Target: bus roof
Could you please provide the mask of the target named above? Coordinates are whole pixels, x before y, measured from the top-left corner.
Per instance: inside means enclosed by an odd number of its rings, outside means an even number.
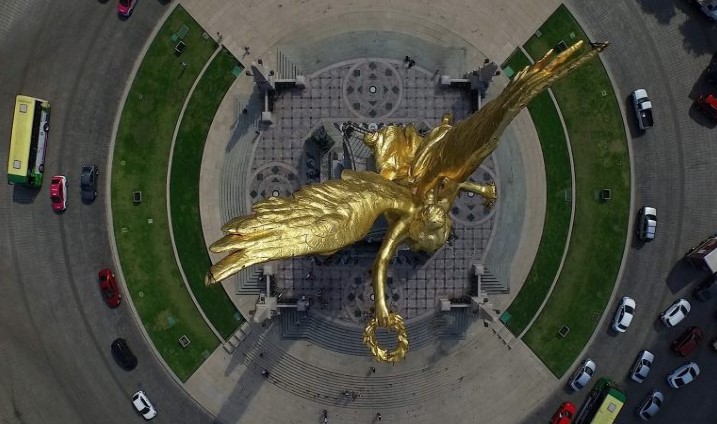
[[[10,182],[26,182],[31,141],[32,127],[35,109],[35,103],[36,99],[28,96],[18,95],[16,99],[10,145],[10,150],[8,160],[8,178]]]
[[[625,394],[616,389],[611,389],[599,407],[591,423],[592,424],[613,424],[623,406],[626,399]]]

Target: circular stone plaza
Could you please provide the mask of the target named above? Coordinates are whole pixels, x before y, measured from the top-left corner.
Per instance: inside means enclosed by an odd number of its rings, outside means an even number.
[[[5,292],[0,298],[0,418],[7,423],[125,423],[143,420],[132,407],[132,394],[142,389],[158,410],[155,422],[178,423],[584,423],[641,422],[635,411],[653,389],[664,394],[664,405],[652,422],[707,423],[715,413],[717,358],[710,345],[717,328],[713,303],[694,300],[690,292],[708,276],[680,261],[686,251],[714,232],[711,164],[717,161],[712,124],[691,104],[702,94],[715,91],[703,73],[717,45],[717,35],[696,6],[671,2],[516,0],[512,1],[286,0],[140,0],[129,16],[118,16],[116,0],[62,7],[47,0],[12,0],[0,10],[0,105],[0,132],[9,139],[14,118],[10,106],[19,93],[49,100],[53,110],[45,167],[46,185],[39,191],[15,184],[3,189],[0,253]],[[342,170],[376,171],[376,163],[362,136],[390,125],[412,125],[424,136],[449,112],[459,122],[499,96],[515,72],[553,47],[560,51],[579,39],[612,43],[581,75],[537,99],[509,124],[499,145],[468,180],[496,184],[497,200],[491,206],[475,193],[462,190],[451,207],[452,232],[446,244],[430,255],[400,246],[387,271],[386,305],[405,320],[410,346],[406,359],[393,364],[376,361],[363,341],[364,328],[374,315],[372,268],[388,224],[380,217],[364,239],[331,255],[299,257],[254,265],[209,288],[198,282],[211,265],[225,256],[208,252],[230,219],[250,214],[254,203],[340,178]],[[703,373],[686,388],[671,389],[664,378],[687,361],[669,348],[692,325],[704,329],[705,340],[687,360],[698,363]],[[637,129],[630,92],[645,87],[655,106],[655,126],[643,132]],[[660,218],[655,242],[643,243],[632,236],[639,208],[654,206]],[[68,211],[53,213],[47,198],[50,175],[68,175]],[[692,301],[692,312],[677,329],[665,328],[657,316],[679,297]],[[635,317],[626,335],[610,330],[614,311],[623,295],[636,299]],[[80,202],[80,165],[99,165],[99,198]],[[97,270],[113,269],[122,298],[120,307],[97,294]],[[568,379],[587,357],[598,363],[592,379],[582,390],[570,389]],[[631,367],[643,349],[657,357],[644,384],[631,380]],[[605,418],[599,418],[596,384],[608,379],[618,393]],[[139,359],[136,368],[126,372],[109,344],[121,336]],[[559,421],[554,414],[566,401],[575,404],[577,419]],[[387,349],[396,345],[395,334],[379,330],[376,338]]]
[[[442,418],[465,423],[489,417],[505,422],[517,422],[544,402],[544,384],[556,385],[556,379],[524,345],[506,343],[514,337],[497,321],[527,276],[540,240],[545,211],[545,174],[540,144],[528,113],[521,114],[504,134],[501,146],[471,177],[471,182],[496,182],[499,200],[491,209],[483,205],[483,198],[463,191],[451,209],[454,231],[447,244],[430,256],[401,248],[390,265],[387,305],[406,320],[411,345],[407,359],[393,366],[375,362],[362,342],[363,328],[373,314],[371,268],[386,225],[379,220],[365,240],[327,257],[298,258],[256,266],[222,283],[249,322],[230,343],[237,346],[231,353],[219,348],[189,379],[185,386],[196,400],[222,419],[252,422],[316,422],[325,408],[331,422],[371,422],[379,415],[388,422],[436,422]],[[287,24],[295,28],[277,38],[261,25],[245,37],[233,29],[269,18],[290,4],[254,5],[248,8],[198,2],[183,4],[199,23],[213,22],[226,47],[240,57],[247,71],[236,80],[220,107],[206,141],[200,181],[200,207],[205,240],[208,244],[222,236],[221,225],[234,217],[249,213],[252,203],[273,196],[287,196],[303,186],[338,178],[342,169],[375,170],[370,149],[362,142],[362,133],[389,125],[413,124],[421,134],[438,124],[444,113],[451,112],[457,121],[465,118],[500,92],[507,82],[491,59],[511,53],[496,44],[504,31],[492,23],[470,38],[465,31],[410,8],[381,12],[364,8],[326,4],[326,18],[298,7]],[[262,80],[273,82],[267,107]],[[391,347],[393,335],[379,333],[379,340]],[[296,412],[271,405],[292,405]],[[539,15],[526,26],[540,25]],[[520,402],[526,409],[505,408]],[[466,22],[471,28],[484,23]]]

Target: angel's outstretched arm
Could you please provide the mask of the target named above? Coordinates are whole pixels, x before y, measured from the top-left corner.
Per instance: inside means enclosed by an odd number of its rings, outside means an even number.
[[[501,136],[509,123],[535,96],[551,85],[594,57],[608,45],[608,43],[594,43],[588,48],[584,48],[584,43],[580,41],[556,55],[551,49],[542,59],[518,72],[501,94],[468,118],[456,124],[443,138],[440,143],[431,143],[429,139],[423,143],[417,152],[411,170],[417,189],[418,197],[422,198],[444,178],[460,183],[465,181],[497,146]]]

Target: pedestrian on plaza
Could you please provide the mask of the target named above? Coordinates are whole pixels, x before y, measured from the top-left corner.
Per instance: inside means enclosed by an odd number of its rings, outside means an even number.
[[[377,413],[375,419],[379,421],[383,420],[382,419],[382,417],[380,413]]]
[[[408,65],[409,70],[411,67],[415,66],[416,62],[412,59],[410,61],[409,59]]]
[[[370,369],[371,373],[375,373],[376,372],[376,368],[373,366],[371,366]]]
[[[407,63],[411,61],[411,60],[410,56],[406,55],[408,56],[405,56],[404,61],[404,63]]]
[[[263,376],[267,378],[269,377],[269,371],[266,369],[262,369],[261,374]]]

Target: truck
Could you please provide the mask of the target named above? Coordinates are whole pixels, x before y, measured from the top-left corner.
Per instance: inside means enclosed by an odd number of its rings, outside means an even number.
[[[717,273],[717,234],[713,234],[698,245],[690,250],[685,257],[686,257],[687,261],[695,267],[701,270],[707,271],[711,274]]]
[[[639,89],[632,92],[633,105],[638,123],[639,129],[643,131],[653,126],[654,124],[652,112],[652,105],[645,89]]]

